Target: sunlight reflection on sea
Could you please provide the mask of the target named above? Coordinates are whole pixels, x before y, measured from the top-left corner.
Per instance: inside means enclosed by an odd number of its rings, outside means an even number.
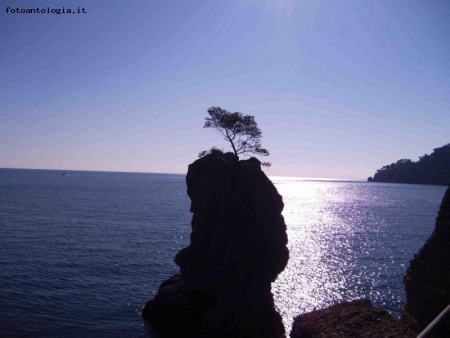
[[[422,245],[433,229],[436,212],[436,190],[442,187],[383,184],[373,184],[355,181],[319,181],[272,178],[285,204],[283,215],[286,221],[289,242],[290,258],[288,265],[273,284],[272,289],[277,307],[282,317],[288,333],[295,315],[326,307],[340,301],[361,298],[370,298],[375,305],[383,308],[398,316],[404,301],[403,280],[409,261]],[[424,223],[424,217],[430,221]]]

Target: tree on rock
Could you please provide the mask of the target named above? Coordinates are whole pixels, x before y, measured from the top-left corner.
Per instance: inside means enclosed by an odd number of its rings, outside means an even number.
[[[230,143],[235,155],[244,154],[253,154],[261,156],[268,156],[269,152],[265,149],[261,147],[260,141],[262,134],[253,116],[249,115],[244,115],[239,112],[232,113],[219,107],[212,107],[207,110],[210,117],[205,118],[206,122],[205,123],[204,128],[213,128],[220,132],[224,139]],[[272,164],[268,162],[261,163],[266,166],[270,166]]]

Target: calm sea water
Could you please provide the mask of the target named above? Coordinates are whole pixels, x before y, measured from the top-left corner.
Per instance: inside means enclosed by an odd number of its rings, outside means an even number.
[[[142,305],[155,294],[160,283],[178,271],[172,260],[177,251],[189,244],[190,215],[184,175],[87,172],[62,171],[1,169],[0,174],[0,337],[156,337],[139,315]],[[278,308],[289,333],[293,315],[330,305],[336,301],[368,297],[376,304],[398,316],[404,301],[403,276],[410,260],[431,234],[438,208],[446,187],[390,184],[371,184],[364,182],[289,179],[272,178],[285,203],[284,215],[288,230],[290,257],[289,265],[272,286]]]

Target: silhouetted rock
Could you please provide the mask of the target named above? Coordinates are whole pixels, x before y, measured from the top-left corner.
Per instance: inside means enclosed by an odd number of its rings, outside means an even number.
[[[412,329],[402,323],[397,319],[391,316],[387,311],[373,307],[370,301],[362,299],[349,302],[342,302],[324,309],[314,311],[295,317],[290,338],[317,338],[321,337],[350,338],[384,338],[388,337],[393,338],[397,338],[416,337]]]
[[[442,312],[450,303],[450,186],[446,192],[441,204],[437,219],[435,228],[432,234],[420,251],[411,262],[404,279],[407,302],[404,311],[405,317],[416,321],[419,329],[422,330]],[[450,318],[447,318],[437,331],[434,337],[450,337]]]
[[[288,258],[286,227],[281,212],[284,206],[281,197],[272,183],[261,170],[259,160],[253,158],[241,162],[233,153],[226,154],[211,154],[201,158],[190,165],[186,179],[193,217],[192,222],[191,244],[176,255],[175,262],[180,268],[180,274],[162,283],[155,298],[147,303],[143,311],[143,316],[151,319],[154,326],[164,337],[284,337],[284,328],[279,314],[275,311],[273,297],[271,293],[271,284],[287,264]]]

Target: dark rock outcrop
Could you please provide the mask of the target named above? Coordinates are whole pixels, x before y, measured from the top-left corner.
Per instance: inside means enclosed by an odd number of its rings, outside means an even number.
[[[404,316],[415,321],[421,331],[442,312],[450,303],[450,186],[446,192],[441,204],[437,219],[435,228],[432,234],[420,251],[411,262],[404,279],[407,302],[404,311]],[[450,318],[447,318],[445,322],[438,328],[435,334],[436,337],[450,337]]]
[[[370,300],[361,299],[350,302],[342,302],[324,309],[318,310],[298,316],[295,318],[291,334],[291,338],[317,338],[321,337],[326,338],[330,337],[343,338],[374,338],[378,337],[403,338],[416,336],[413,330],[390,315],[387,311],[373,307]]]
[[[281,212],[284,206],[281,197],[272,183],[261,170],[259,161],[254,158],[241,162],[231,153],[225,154],[210,154],[190,164],[186,179],[193,214],[191,240],[190,245],[179,252],[174,259],[181,273],[162,283],[155,298],[146,304],[143,311],[143,316],[149,319],[162,336],[181,337],[284,337],[284,328],[279,314],[275,311],[273,297],[271,293],[271,284],[287,264],[288,258],[286,227]]]

